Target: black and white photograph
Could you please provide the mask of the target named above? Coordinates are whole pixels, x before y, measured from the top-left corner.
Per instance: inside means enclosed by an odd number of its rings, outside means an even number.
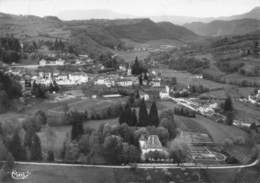
[[[0,183],[260,183],[260,0],[0,0]]]

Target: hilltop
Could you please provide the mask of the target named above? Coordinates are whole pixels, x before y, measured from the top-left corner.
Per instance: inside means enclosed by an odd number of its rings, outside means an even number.
[[[153,40],[167,39],[169,40],[188,41],[199,38],[196,34],[186,29],[186,28],[169,23],[156,23],[148,19],[128,19],[106,20],[99,19],[95,20],[85,20],[63,21],[56,17],[50,16],[41,18],[36,16],[28,15],[25,16],[0,13],[0,35],[3,36],[10,34],[23,41],[55,40],[57,38],[69,43],[78,48],[80,52],[86,52],[92,54],[104,53],[119,46],[123,45],[122,39],[126,38],[136,42],[141,42],[141,43]]]
[[[196,33],[200,35],[207,36],[215,36],[234,35],[239,35],[251,33],[256,31],[260,29],[260,20],[254,19],[238,19],[240,20],[235,20],[227,21],[219,20],[213,21],[209,23],[195,22],[189,24],[185,24],[185,27]]]

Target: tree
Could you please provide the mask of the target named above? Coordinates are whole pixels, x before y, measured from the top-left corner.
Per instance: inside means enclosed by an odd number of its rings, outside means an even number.
[[[124,142],[126,142],[130,144],[134,144],[134,133],[132,129],[126,124],[125,123],[113,129],[111,133],[112,133],[113,135],[120,136]]]
[[[132,69],[132,74],[135,75],[139,75],[140,73],[140,66],[137,55],[134,62],[134,64],[132,66],[131,71]]]
[[[54,156],[54,152],[50,150],[49,149],[47,156],[47,161],[52,162],[55,160]]]
[[[103,148],[104,152],[103,150],[104,157],[107,161],[108,162],[113,164],[117,164],[121,162],[122,152],[123,145],[122,147],[122,141],[120,137],[113,135],[110,136],[107,136],[104,141]]]
[[[176,139],[174,140],[169,143],[169,147],[168,148],[170,152],[170,157],[174,159],[178,164],[181,163],[182,163],[188,160],[189,158],[190,160],[190,149],[186,143],[179,139]]]
[[[147,110],[146,105],[144,99],[142,99],[140,104],[139,113],[139,121],[138,126],[145,126],[149,125],[149,119]]]
[[[47,123],[47,118],[45,112],[44,112],[40,110],[38,111],[34,114],[34,121],[37,125],[38,126],[46,125]]]
[[[123,124],[126,120],[125,109],[123,109],[120,114],[119,119],[119,124]]]
[[[233,110],[233,105],[232,100],[230,96],[228,96],[225,100],[223,107],[223,111],[226,112],[234,111]]]
[[[122,148],[122,162],[127,164],[128,163],[135,163],[139,162],[140,158],[140,152],[137,148],[136,146],[128,144],[129,143],[123,143]]]
[[[131,94],[128,100],[128,104],[131,106],[133,106],[134,102],[135,102],[135,98],[134,94]]]
[[[227,125],[231,125],[229,126],[233,125],[234,117],[234,115],[232,111],[228,111],[230,112],[226,112],[226,117],[225,121]]]
[[[11,102],[5,90],[0,90],[0,113],[6,112],[10,107],[11,106]]]
[[[9,99],[13,99],[21,97],[22,95],[21,85],[11,77],[5,74],[4,72],[0,71],[0,80],[1,90],[4,90],[8,96]]]
[[[127,123],[129,125],[133,124],[132,123],[132,114],[131,109],[129,105],[130,104],[126,104],[123,110],[124,111],[121,111],[119,118],[119,122],[120,124]]]
[[[223,110],[226,117],[226,119],[225,120],[227,125],[231,125],[233,124],[234,116],[234,112],[232,100],[230,96],[228,96],[225,101],[223,106]]]
[[[30,150],[31,156],[31,160],[34,161],[41,161],[42,159],[42,155],[41,144],[40,139],[36,133],[34,133],[32,137],[32,142]]]
[[[142,86],[143,84],[143,78],[141,74],[138,78],[139,80],[139,85]]]
[[[137,120],[136,111],[134,108],[132,111],[132,118],[131,116],[132,122],[130,126],[137,126],[137,122],[139,122]]]
[[[159,126],[163,127],[168,130],[169,134],[169,138],[172,139],[176,137],[177,135],[177,127],[174,121],[169,120],[171,119],[163,118],[160,123]]]
[[[175,138],[177,134],[177,126],[174,119],[174,112],[171,110],[165,110],[167,111],[163,111],[160,116],[161,121],[159,125],[160,126],[161,126],[168,130],[170,138],[171,139]]]
[[[154,100],[151,106],[149,115],[150,125],[158,126],[159,124],[158,110],[156,104]]]
[[[86,155],[87,154],[91,151],[90,140],[90,135],[92,134],[85,134],[80,138],[79,142],[79,146],[80,152],[81,152]]]
[[[13,136],[11,141],[9,145],[9,149],[11,153],[16,161],[21,161],[26,160],[26,155],[25,150],[22,145],[21,142],[21,141],[18,131],[13,135]]]
[[[34,95],[38,98],[46,98],[46,88],[43,87],[45,86],[43,86],[39,84],[38,84],[34,81],[33,85],[32,86],[32,91],[31,91],[33,95]]]
[[[71,142],[67,144],[66,143],[65,154],[65,161],[74,162],[76,162],[80,154],[80,150],[78,144],[76,143]]]
[[[83,123],[84,117],[77,112],[71,112],[69,119],[70,117],[70,123],[72,124],[71,133],[71,140],[74,140],[79,138],[84,132]]]

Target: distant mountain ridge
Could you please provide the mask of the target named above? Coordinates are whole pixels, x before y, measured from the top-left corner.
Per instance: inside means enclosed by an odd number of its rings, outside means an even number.
[[[152,16],[151,18],[152,20],[157,22],[164,21],[168,21],[175,24],[182,25],[191,23],[196,22],[207,23],[218,20],[229,20],[248,19],[255,19],[260,20],[260,7],[255,7],[250,11],[242,14],[230,16],[214,17],[207,17],[203,18],[199,17],[179,16],[170,15],[158,16]]]
[[[184,26],[197,34],[204,36],[216,36],[235,35],[239,35],[248,34],[260,30],[260,20],[254,19],[239,19],[237,20],[225,21],[219,20],[208,23],[194,22],[195,23],[185,24]]]
[[[126,14],[120,13],[105,9],[92,9],[90,10],[66,10],[59,13],[57,15],[60,19],[65,20],[81,20],[98,19],[121,19],[132,18],[136,18],[135,16]]]
[[[11,34],[24,41],[41,40],[54,40],[57,38],[64,40],[75,46],[81,51],[96,54],[100,52],[106,52],[121,44],[121,40],[125,38],[138,42],[145,42],[153,40],[159,40],[164,39],[175,40],[184,42],[193,40],[198,38],[199,36],[184,27],[175,25],[171,23],[156,23],[148,19],[123,19],[109,20],[101,19],[83,20],[63,21],[56,17],[52,16],[43,17],[43,18],[31,15],[22,16],[0,13],[0,36],[4,36],[7,34]]]

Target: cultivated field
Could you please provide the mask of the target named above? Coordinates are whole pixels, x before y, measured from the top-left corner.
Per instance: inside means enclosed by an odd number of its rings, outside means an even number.
[[[177,82],[183,85],[187,86],[190,84],[202,85],[210,89],[222,88],[226,86],[227,85],[222,84],[212,81],[204,79],[197,79],[194,75],[187,72],[177,71],[169,69],[153,69],[156,71],[161,73],[163,75],[161,76],[171,77],[175,77],[177,78]]]

